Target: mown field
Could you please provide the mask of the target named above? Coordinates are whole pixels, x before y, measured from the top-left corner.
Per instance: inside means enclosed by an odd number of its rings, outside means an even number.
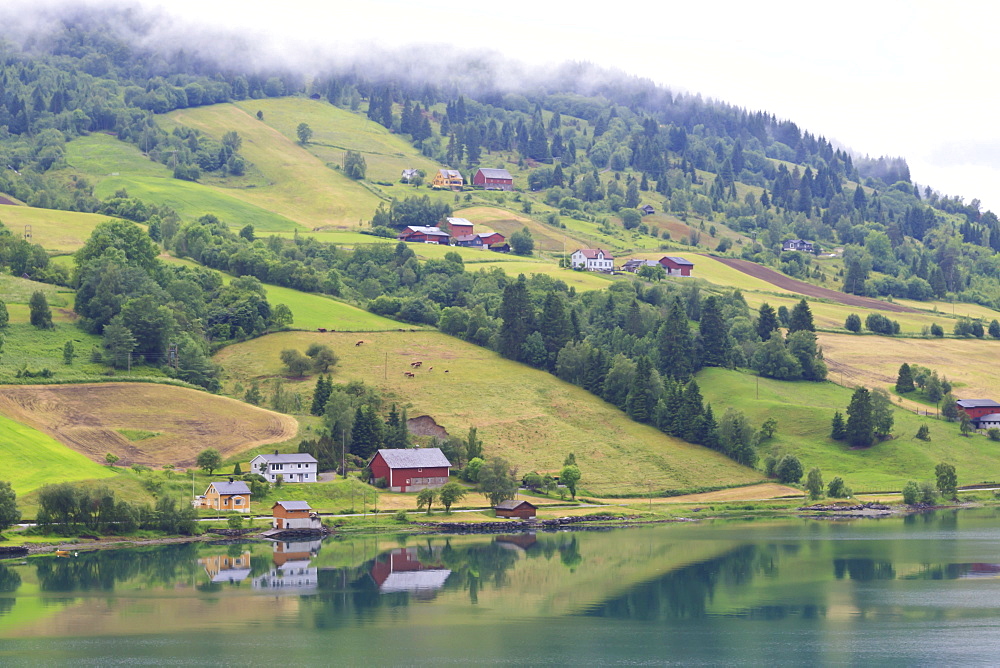
[[[21,237],[26,233],[26,226],[30,226],[32,242],[41,245],[47,252],[73,252],[81,247],[97,225],[110,219],[106,216],[95,214],[34,208],[25,206],[0,206],[0,221],[14,236]]]
[[[192,220],[207,214],[213,214],[233,227],[242,227],[250,223],[259,231],[306,229],[281,213],[264,209],[234,196],[237,189],[173,179],[171,169],[148,159],[133,145],[101,133],[75,139],[66,145],[67,162],[71,171],[85,175],[95,182],[95,195],[103,199],[111,197],[120,189],[125,189],[129,195],[149,203],[170,206],[185,220]]]
[[[205,448],[215,448],[226,456],[263,444],[284,441],[296,435],[298,425],[294,418],[230,399],[180,387],[147,383],[102,383],[61,385],[0,386],[0,413],[10,419],[38,430],[74,451],[96,462],[104,461],[107,452],[120,456],[123,465],[138,463],[157,467],[167,464],[186,466],[192,464],[196,455]],[[149,432],[154,436],[133,441],[123,435],[122,430]]]
[[[856,491],[899,490],[909,480],[933,480],[935,464],[945,461],[956,465],[960,485],[1000,481],[1000,443],[990,441],[984,436],[964,437],[960,435],[957,424],[940,421],[900,409],[896,409],[893,438],[866,449],[852,449],[844,443],[829,439],[831,419],[836,409],[844,414],[853,390],[831,383],[785,382],[762,378],[734,371],[707,368],[698,374],[697,379],[706,401],[710,401],[721,416],[727,406],[743,411],[756,426],[771,416],[778,421],[777,436],[763,447],[762,454],[792,453],[799,457],[805,469],[820,467],[826,482],[839,475]],[[915,434],[922,423],[929,426],[932,441],[926,442],[916,439]]]
[[[237,384],[283,376],[279,355],[284,348],[305,349],[312,341],[329,344],[341,359],[333,374],[335,384],[357,379],[378,387],[409,407],[409,416],[430,415],[452,433],[461,435],[475,425],[484,439],[486,453],[505,456],[523,471],[559,471],[566,454],[574,451],[585,475],[582,485],[589,494],[633,494],[746,484],[760,480],[760,475],[708,450],[670,438],[652,428],[629,421],[617,409],[551,375],[503,359],[489,351],[436,332],[411,333],[390,332],[365,334],[362,346],[356,346],[357,335],[292,332],[271,335],[223,349],[214,358],[225,370],[228,391]],[[285,386],[310,397],[316,378],[289,379]],[[424,362],[415,378],[404,377],[412,360]]]
[[[234,197],[257,207],[283,215],[309,228],[326,226],[349,227],[370,219],[381,199],[359,183],[331,168],[300,145],[236,105],[223,104],[176,111],[159,120],[168,131],[174,124],[185,125],[202,131],[218,140],[228,131],[237,130],[243,141],[241,152],[263,176],[267,185],[227,191]]]

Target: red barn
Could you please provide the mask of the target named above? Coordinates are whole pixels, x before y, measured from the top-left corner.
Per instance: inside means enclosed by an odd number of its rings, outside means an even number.
[[[967,400],[960,400],[956,401],[957,407],[964,412],[974,421],[991,414],[1000,413],[1000,404],[990,399],[971,399]]]
[[[397,239],[405,242],[418,243],[434,243],[442,245],[449,245],[451,236],[446,232],[437,227],[417,226],[407,226],[397,237]]]
[[[528,519],[536,516],[537,507],[529,502],[524,500],[508,500],[500,503],[495,506],[495,517],[513,518]]]
[[[513,190],[513,179],[510,173],[505,169],[479,168],[473,177],[473,187],[481,187],[487,190],[500,190],[509,191]]]
[[[474,231],[474,227],[473,223],[463,218],[449,217],[446,219],[451,235],[456,237],[472,235]]]
[[[681,257],[669,256],[665,256],[658,261],[665,270],[668,276],[690,276],[694,266],[692,262]]]
[[[421,448],[417,449],[380,449],[368,464],[374,479],[385,478],[388,488],[395,492],[419,491],[424,489],[440,487],[448,482],[451,464],[439,448]]]

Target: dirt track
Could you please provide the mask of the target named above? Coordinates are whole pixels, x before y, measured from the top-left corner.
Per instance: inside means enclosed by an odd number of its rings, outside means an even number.
[[[920,313],[916,309],[892,303],[866,297],[859,296],[817,286],[791,278],[764,266],[741,259],[718,257],[711,257],[715,260],[748,275],[763,280],[781,288],[807,296],[832,301],[850,306],[861,308],[901,313]]]
[[[225,457],[262,445],[286,440],[296,435],[298,424],[294,418],[251,406],[234,400],[176,386],[136,383],[102,383],[76,385],[0,386],[0,413],[36,428],[95,461],[103,463],[106,453],[110,452],[120,457],[122,465],[141,464],[156,466],[167,464],[189,467],[202,449],[215,448]],[[155,436],[132,442],[120,433],[120,429],[153,432]]]

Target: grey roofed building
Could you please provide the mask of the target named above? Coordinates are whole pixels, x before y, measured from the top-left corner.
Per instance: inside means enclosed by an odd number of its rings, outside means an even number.
[[[505,510],[513,510],[525,504],[535,507],[534,505],[529,502],[525,500],[505,500],[497,504],[494,508]]]
[[[263,459],[269,463],[317,463],[317,460],[311,455],[307,453],[276,454],[264,454],[258,455]]]
[[[957,400],[956,404],[963,408],[971,408],[994,407],[1000,408],[1000,403],[990,399],[966,399],[964,400]]]
[[[413,449],[381,449],[377,451],[389,467],[394,469],[403,468],[417,468],[450,467],[450,463],[440,448],[417,448]]]
[[[693,267],[694,263],[684,258],[673,256],[664,256],[668,258],[676,264],[681,265],[688,265]]]
[[[512,179],[512,176],[507,169],[493,168],[480,168],[480,170],[486,178]]]
[[[225,494],[250,494],[250,489],[246,482],[240,481],[221,482],[215,481],[211,483],[211,484],[220,495]]]
[[[451,572],[451,569],[431,569],[427,570],[394,572],[389,574],[387,578],[379,587],[380,591],[384,593],[395,592],[434,590],[442,588]]]
[[[312,509],[310,505],[307,501],[293,500],[288,501],[277,501],[275,505],[281,505],[285,510],[292,511],[311,511]]]

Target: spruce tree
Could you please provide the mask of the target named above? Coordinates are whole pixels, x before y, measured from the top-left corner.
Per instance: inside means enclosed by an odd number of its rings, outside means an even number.
[[[682,412],[678,420],[681,426],[681,437],[688,442],[696,443],[702,428],[702,419],[704,412],[703,400],[697,381],[691,380],[684,389]]]
[[[901,394],[911,392],[915,390],[911,369],[908,363],[903,362],[899,370],[895,386],[896,391]]]
[[[703,365],[710,366],[726,367],[730,366],[730,351],[731,343],[722,313],[717,300],[716,296],[710,296],[703,301],[699,329],[699,336],[701,344],[702,356],[701,360]]]
[[[315,416],[319,416],[323,414],[332,389],[332,380],[330,376],[325,377],[321,374],[317,379],[316,386],[314,390],[313,399],[310,413]]]
[[[521,361],[524,342],[532,331],[532,311],[525,278],[522,273],[517,280],[508,284],[504,289],[502,301],[500,308],[500,316],[502,320],[499,333],[499,352],[503,356],[516,361]]]
[[[677,379],[685,379],[691,376],[696,369],[694,358],[694,348],[686,312],[679,298],[675,298],[666,319],[658,331],[657,342],[660,355],[660,371],[665,376]]]
[[[563,298],[559,293],[553,290],[546,295],[539,325],[539,330],[541,334],[548,357],[547,367],[550,371],[554,370],[559,351],[569,342],[572,336],[572,327],[565,306]]]
[[[757,323],[757,332],[762,341],[766,341],[770,339],[772,332],[778,330],[779,326],[777,316],[773,308],[766,302],[761,305],[759,311],[759,315]]]
[[[831,438],[835,440],[843,440],[847,434],[845,425],[842,414],[838,411],[836,411],[832,420]]]
[[[793,308],[790,317],[788,329],[789,334],[802,330],[813,332],[815,331],[815,327],[812,314],[808,304],[805,299],[801,299]]]
[[[847,409],[848,417],[846,425],[846,437],[850,445],[857,447],[866,447],[872,444],[874,436],[874,422],[870,392],[867,388],[858,387],[853,394],[849,405]]]

